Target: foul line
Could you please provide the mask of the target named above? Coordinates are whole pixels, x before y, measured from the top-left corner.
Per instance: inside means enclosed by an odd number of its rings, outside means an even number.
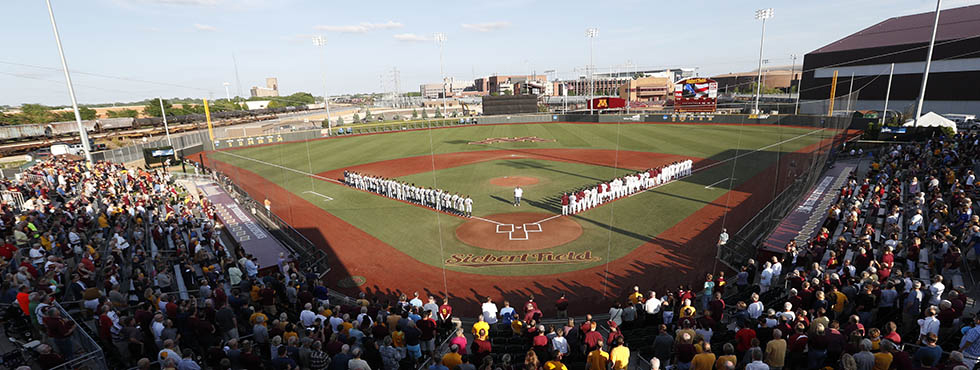
[[[475,219],[480,220],[498,225],[505,225],[503,223],[488,219],[476,216],[472,216],[471,218]]]
[[[240,155],[225,151],[221,151],[220,153],[243,159],[244,159],[267,165],[278,168],[290,171],[304,175],[331,182],[343,185],[341,181],[334,179],[318,175],[302,171],[268,162]]]
[[[326,198],[327,202],[328,201],[334,200],[334,198],[324,195],[314,191],[304,191],[304,193],[314,194],[321,197]]]
[[[724,181],[729,179],[730,178],[725,178],[711,184],[704,187],[706,189],[711,189],[713,186],[718,184]]]

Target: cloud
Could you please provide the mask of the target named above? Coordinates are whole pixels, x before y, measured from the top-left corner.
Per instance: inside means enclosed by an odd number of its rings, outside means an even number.
[[[210,25],[200,24],[195,24],[193,25],[196,30],[201,31],[214,32],[218,30],[216,27]]]
[[[392,36],[397,40],[407,42],[417,42],[430,41],[427,37],[419,35],[412,33],[404,33],[400,34],[396,34]]]
[[[319,25],[312,27],[316,30],[346,33],[366,33],[371,31],[380,30],[400,28],[404,26],[399,22],[390,21],[383,23],[375,23],[365,22],[355,25]]]
[[[465,23],[461,25],[463,28],[480,32],[489,32],[505,28],[510,26],[510,22],[506,21],[497,21],[493,22],[489,22],[470,24]]]

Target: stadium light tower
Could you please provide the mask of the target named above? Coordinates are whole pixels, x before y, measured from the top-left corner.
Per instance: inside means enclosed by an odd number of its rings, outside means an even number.
[[[773,17],[774,13],[773,7],[764,9],[757,10],[754,18],[762,20],[762,35],[760,41],[759,63],[758,72],[757,90],[754,108],[756,114],[759,114],[759,103],[761,95],[762,81],[761,83],[762,78],[763,48],[764,43],[765,27],[766,20]]]
[[[446,87],[446,78],[444,72],[444,68],[443,47],[447,39],[447,35],[441,32],[433,33],[433,39],[437,44],[439,48],[440,56],[440,75],[442,79],[443,85],[443,118],[446,118],[448,114],[447,96],[448,94]]]
[[[86,160],[91,166],[92,162],[91,149],[89,143],[88,136],[82,123],[80,114],[74,90],[59,34],[52,8],[50,0],[46,0],[49,16],[64,72],[65,78],[76,121],[79,131],[80,140],[84,150]]]
[[[594,99],[594,67],[593,63],[594,45],[594,39],[598,37],[599,29],[596,27],[591,27],[586,30],[586,35],[590,41],[590,53],[589,74],[590,86],[589,111],[591,115],[593,111],[592,103]]]
[[[230,83],[228,82],[224,82],[223,85],[225,89],[226,93],[226,98],[230,103],[230,94],[229,89]]]
[[[921,115],[923,106],[928,77],[930,70],[931,62],[936,36],[939,20],[941,4],[942,0],[937,0],[934,23],[926,60],[917,106],[913,124],[913,127],[918,127],[918,122]]]
[[[327,123],[328,125],[328,136],[331,131],[332,125],[329,108],[328,99],[326,77],[325,52],[326,38],[321,35],[315,35],[312,39],[314,46],[322,50],[321,55],[321,66],[323,77],[324,99],[324,103]]]

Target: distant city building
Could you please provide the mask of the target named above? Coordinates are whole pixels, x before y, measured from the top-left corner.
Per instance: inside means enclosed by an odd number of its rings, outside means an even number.
[[[254,86],[250,89],[251,97],[278,97],[279,95],[277,78],[271,77],[266,79],[266,87],[260,87]]]
[[[473,84],[476,92],[483,93],[480,95],[506,94],[510,94],[516,91],[527,94],[530,87],[531,94],[543,95],[553,93],[553,88],[547,88],[547,76],[543,75],[494,75],[476,79]]]
[[[828,114],[829,105],[825,103],[830,97],[833,74],[836,70],[838,75],[835,96],[839,98],[847,94],[853,76],[853,85],[857,95],[851,110],[882,110],[888,87],[891,64],[895,63],[887,109],[914,114],[923,76],[926,58],[936,13],[929,12],[889,18],[804,55],[799,113],[816,114]],[[926,92],[923,112],[974,114],[980,112],[980,90],[976,88],[980,77],[980,58],[975,52],[980,49],[980,38],[976,37],[980,26],[980,4],[941,10]],[[835,111],[846,110],[839,102],[834,107]]]
[[[447,78],[446,84],[440,83],[420,84],[420,92],[423,98],[431,99],[442,98],[446,89],[448,89],[449,93],[447,97],[462,96],[464,91],[473,87],[470,83],[462,81],[457,81],[452,78]]]
[[[763,89],[772,88],[781,90],[784,92],[790,92],[794,86],[798,86],[800,80],[802,75],[802,65],[789,65],[785,66],[763,67],[762,82]],[[758,80],[758,69],[751,71],[718,75],[711,78],[718,82],[718,92],[721,94],[731,94],[741,92],[749,93],[754,91],[754,87]]]
[[[627,81],[619,87],[618,96],[629,101],[659,102],[661,103],[667,100],[673,95],[674,85],[670,77],[644,77]]]

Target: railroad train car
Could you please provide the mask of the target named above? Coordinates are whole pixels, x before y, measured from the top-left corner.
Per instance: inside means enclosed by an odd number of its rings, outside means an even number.
[[[6,125],[0,126],[0,140],[8,141],[6,140],[14,141],[28,138],[41,137],[45,137],[45,125],[41,124],[23,124],[19,125]]]
[[[135,119],[131,117],[122,117],[118,118],[112,118],[96,119],[96,130],[100,132],[110,130],[123,129],[127,129],[134,128],[134,123]]]
[[[69,135],[78,132],[77,121],[62,121],[60,122],[53,122],[46,125],[45,130],[45,136],[52,137],[64,135]],[[87,132],[96,132],[96,120],[83,120],[82,124]]]
[[[77,121],[63,121],[44,124],[0,125],[0,141],[32,140],[77,134]],[[163,121],[162,117],[133,118],[124,117],[120,118],[109,118],[81,121],[88,132],[104,132],[151,127],[163,127]],[[252,120],[275,119],[277,114],[286,113],[292,113],[309,110],[308,106],[291,106],[254,110],[247,110],[212,112],[212,120],[221,120],[244,119]],[[181,124],[202,123],[206,121],[205,114],[188,114],[190,115],[167,116],[168,124],[175,125]]]

